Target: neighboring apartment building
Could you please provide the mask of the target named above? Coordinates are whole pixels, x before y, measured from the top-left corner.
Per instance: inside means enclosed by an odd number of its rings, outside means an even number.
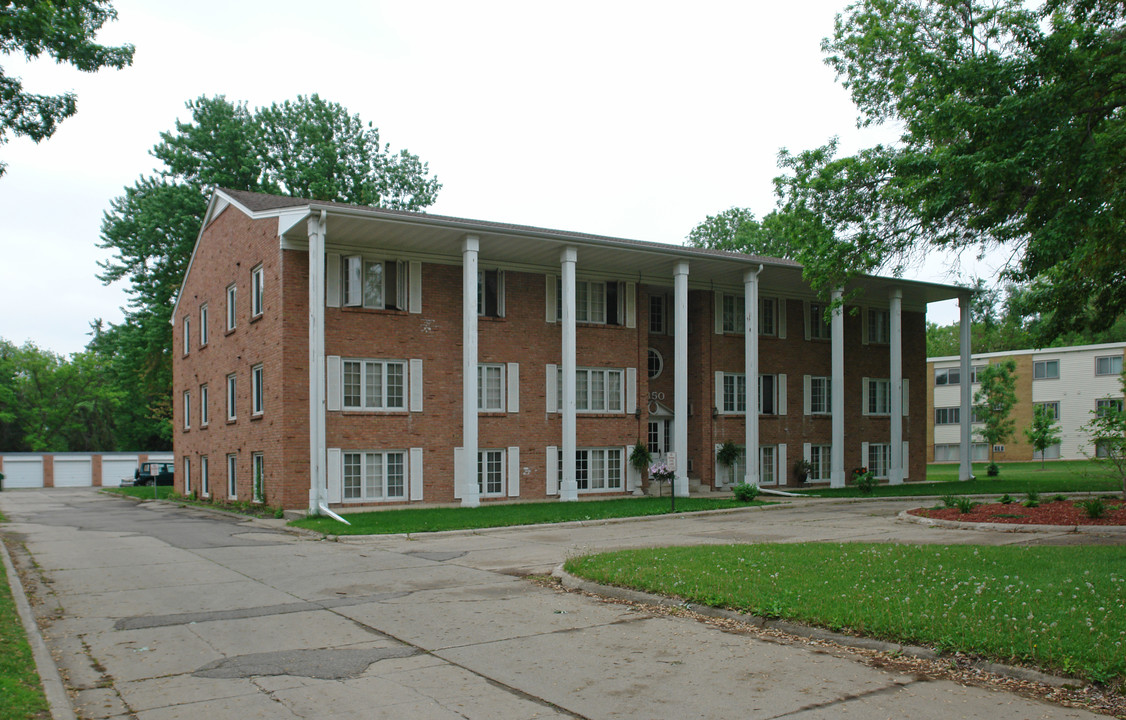
[[[815,297],[792,261],[448,217],[233,191],[215,192],[174,309],[174,410],[178,489],[221,498],[256,499],[284,507],[421,502],[476,504],[483,498],[537,498],[638,493],[645,482],[628,464],[632,445],[644,441],[658,457],[676,462],[676,493],[687,494],[687,477],[713,488],[744,480],[770,487],[792,483],[796,459],[813,464],[813,481],[842,485],[852,468],[865,464],[892,482],[925,477],[925,312],[927,303],[958,297],[960,288],[879,277],[860,278],[849,306],[825,321],[825,301]],[[730,439],[755,461],[732,469],[716,464],[716,447]]]
[[[1019,461],[1040,460],[1041,456],[1028,442],[1023,430],[1031,425],[1035,406],[1042,405],[1051,412],[1059,424],[1061,441],[1043,452],[1046,459],[1084,459],[1095,452],[1082,428],[1103,403],[1123,403],[1120,380],[1126,343],[1105,344],[978,354],[973,354],[970,381],[974,394],[980,389],[976,379],[977,371],[986,365],[1009,359],[1016,361],[1016,402],[1012,415],[1016,428],[1013,438],[993,449],[995,461]],[[957,462],[962,458],[959,433],[961,374],[959,357],[928,358],[928,462]],[[980,441],[975,431],[971,458],[975,462],[989,461],[989,445]],[[982,426],[974,422],[974,430]]]

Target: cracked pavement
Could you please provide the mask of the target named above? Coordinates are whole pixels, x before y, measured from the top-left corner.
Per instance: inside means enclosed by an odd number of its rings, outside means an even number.
[[[77,714],[85,718],[393,718],[859,718],[905,716],[916,718],[1102,718],[1006,692],[884,671],[838,651],[733,632],[677,615],[660,615],[534,584],[519,576],[547,572],[573,553],[653,545],[814,540],[985,544],[1123,542],[1097,535],[1002,533],[933,528],[895,522],[895,513],[916,502],[805,504],[801,507],[605,524],[516,528],[488,532],[324,542],[273,530],[268,525],[162,504],[140,504],[88,490],[55,489],[0,493],[0,508],[10,520],[4,531],[22,541],[39,570],[29,573],[47,641],[68,683]]]

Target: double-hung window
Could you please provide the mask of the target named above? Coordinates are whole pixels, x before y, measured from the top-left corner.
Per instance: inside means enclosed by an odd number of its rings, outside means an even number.
[[[810,413],[822,415],[827,414],[831,414],[832,409],[831,404],[831,377],[819,376],[812,376],[810,380]]]
[[[487,317],[504,317],[505,313],[504,278],[504,272],[500,270],[478,269],[477,294],[477,315]]]
[[[190,418],[190,408],[191,398],[190,391],[183,391],[183,429],[187,430],[191,427]]]
[[[809,305],[809,336],[811,339],[824,340],[831,340],[831,326],[830,322],[826,320],[827,305],[823,303],[811,303]]]
[[[960,385],[960,368],[944,368],[942,369],[935,369],[935,386]]]
[[[251,272],[251,317],[253,318],[262,315],[264,310],[264,267],[259,263]]]
[[[183,464],[184,484],[185,494],[191,494],[191,471],[190,456],[183,456]]]
[[[208,304],[206,302],[200,306],[200,325],[199,329],[200,345],[202,347],[207,345],[208,341]]]
[[[958,424],[960,421],[960,407],[935,407],[935,417],[934,421],[935,425],[941,425]]]
[[[234,421],[237,416],[237,397],[236,393],[237,387],[237,378],[235,374],[231,374],[227,376],[227,421]]]
[[[742,334],[745,330],[745,296],[725,293],[722,298],[722,327],[724,333],[737,333]]]
[[[206,383],[200,386],[200,427],[206,427],[209,422],[209,387]]]
[[[405,410],[405,361],[347,359],[342,361],[343,405],[344,410]]]
[[[887,310],[869,308],[868,313],[867,321],[868,325],[868,339],[869,343],[890,344],[890,312]]]
[[[887,478],[890,465],[890,444],[870,443],[868,449],[867,468],[877,478]]]
[[[232,499],[237,498],[237,454],[227,454],[227,471],[228,497]]]
[[[886,379],[867,379],[867,415],[890,415],[891,409],[890,384],[890,380]]]
[[[189,355],[191,346],[190,329],[190,317],[186,315],[183,319],[183,355]]]
[[[251,373],[251,403],[252,415],[262,415],[264,405],[263,366],[260,364],[253,366]]]
[[[722,380],[723,395],[722,400],[723,413],[746,413],[746,375],[741,373],[724,373]]]
[[[479,450],[478,455],[478,468],[477,472],[478,490],[480,496],[487,497],[503,496],[505,492],[505,450]]]
[[[226,292],[227,303],[226,312],[226,327],[227,331],[232,331],[236,328],[237,322],[237,287],[234,283],[227,287]]]
[[[623,370],[604,368],[576,368],[576,408],[578,412],[603,413],[623,413]],[[559,372],[558,397],[562,398],[562,369]]]
[[[1059,360],[1044,360],[1042,361],[1034,361],[1033,366],[1033,380],[1059,379]]]
[[[592,324],[625,325],[625,296],[623,284],[613,281],[576,280],[576,305],[575,314],[576,322]],[[562,279],[557,277],[556,288],[556,319],[561,321],[563,304],[562,297]]]
[[[505,366],[501,364],[479,364],[477,370],[478,410],[482,412],[505,412]]]
[[[758,376],[758,413],[768,415],[774,415],[778,413],[777,376],[772,374]]]
[[[582,448],[576,450],[576,483],[579,492],[597,492],[620,491],[623,486],[622,450],[617,448]],[[562,463],[559,463],[559,478],[562,485]]]
[[[374,260],[355,255],[342,258],[342,270],[341,285],[343,305],[349,307],[361,307],[375,309],[389,309],[406,310],[409,288],[407,280],[408,264],[402,261],[390,261]]]
[[[208,456],[204,455],[200,457],[200,469],[201,473],[200,482],[200,492],[203,497],[209,497],[210,493],[209,478],[209,461]]]
[[[1096,416],[1101,417],[1116,413],[1121,413],[1123,410],[1123,399],[1119,398],[1102,398],[1096,400]]]
[[[1123,355],[1114,355],[1110,356],[1096,357],[1096,376],[1118,375],[1122,374],[1123,364]]]
[[[1060,405],[1059,401],[1048,401],[1044,402],[1035,403],[1035,407],[1042,407],[1050,420],[1061,420],[1060,411]]]
[[[777,447],[773,445],[764,445],[760,447],[760,456],[759,475],[761,484],[770,485],[776,484],[777,480],[777,469],[776,462],[777,452]],[[744,449],[744,458],[745,456],[745,447]]]
[[[347,501],[375,501],[405,499],[405,453],[400,451],[374,451],[370,452],[342,452],[343,476],[343,498]]]
[[[776,322],[777,314],[777,300],[774,298],[759,298],[759,335],[773,336],[777,334]]]
[[[649,295],[649,330],[650,334],[666,334],[666,318],[665,309],[666,297],[663,295]]]
[[[263,453],[258,452],[252,454],[252,500],[259,503],[264,502],[265,487],[264,457]]]

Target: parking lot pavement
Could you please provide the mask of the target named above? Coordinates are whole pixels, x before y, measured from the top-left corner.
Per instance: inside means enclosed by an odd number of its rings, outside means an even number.
[[[326,542],[280,532],[265,525],[157,503],[140,504],[84,489],[0,493],[0,508],[11,521],[3,531],[20,540],[39,568],[31,574],[47,639],[84,718],[552,718],[890,717],[935,718],[1091,718],[1099,716],[1002,692],[885,671],[824,648],[728,632],[685,617],[660,615],[538,585],[518,576],[546,572],[574,553],[622,547],[759,541],[854,540],[889,542],[1063,543],[1075,540],[1062,535],[967,532],[897,523],[893,517],[905,503],[806,504],[801,507],[654,520]]]

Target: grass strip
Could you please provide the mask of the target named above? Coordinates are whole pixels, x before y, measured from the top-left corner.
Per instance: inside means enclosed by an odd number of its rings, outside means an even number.
[[[982,655],[1003,662],[1028,664],[1096,681],[1122,685],[1126,680],[1126,547],[1010,547],[808,543],[797,545],[739,545],[630,550],[572,558],[565,563],[568,572],[597,582],[677,597],[688,602],[728,608],[757,615],[799,621],[844,632]]]
[[[0,720],[31,720],[50,717],[49,709],[36,668],[24,628],[20,620],[11,592],[4,565],[0,562]],[[0,523],[7,522],[0,514]]]
[[[432,532],[446,530],[473,529],[647,516],[670,513],[670,499],[647,497],[591,501],[502,504],[484,504],[476,508],[411,508],[347,514],[346,519],[353,524],[348,526],[326,517],[308,518],[292,521],[290,525],[334,535],[359,535]],[[677,513],[761,505],[766,503],[746,503],[732,499],[676,498]]]

